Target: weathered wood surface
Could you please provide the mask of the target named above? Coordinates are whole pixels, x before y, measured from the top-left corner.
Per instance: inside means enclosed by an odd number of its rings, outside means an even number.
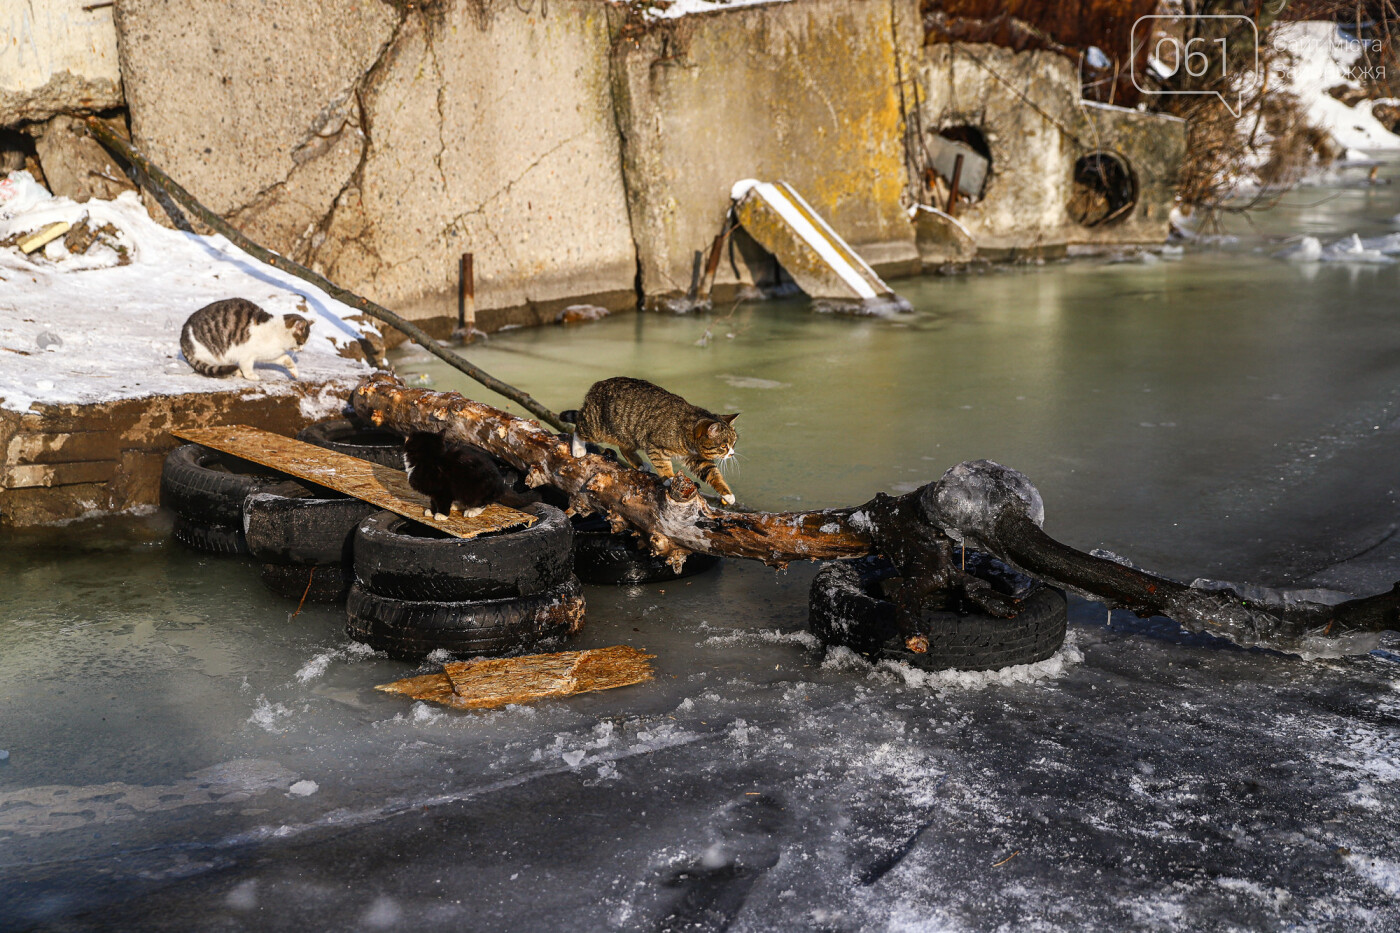
[[[714,507],[685,476],[677,476],[668,487],[657,475],[634,470],[599,455],[572,457],[569,442],[534,423],[455,393],[443,393],[408,388],[392,374],[378,372],[366,378],[351,396],[358,415],[374,424],[402,431],[444,431],[489,451],[524,472],[530,485],[554,484],[570,496],[574,511],[605,513],[616,529],[627,525],[642,532],[654,552],[679,563],[690,551],[756,559],[778,567],[795,560],[824,560],[860,556],[873,551],[866,516],[859,507],[798,513],[748,512]]]
[[[538,521],[534,516],[497,504],[490,505],[479,516],[468,518],[455,513],[445,520],[423,514],[430,501],[410,486],[404,472],[246,425],[234,425],[206,428],[179,429],[174,432],[179,437],[341,492],[460,538],[466,538],[517,527],[527,527]]]
[[[613,646],[608,648],[492,659],[477,659],[447,663],[441,672],[409,678],[377,686],[377,690],[404,695],[461,709],[483,709],[622,687],[651,680],[654,676],[648,660],[654,657],[629,646]]]

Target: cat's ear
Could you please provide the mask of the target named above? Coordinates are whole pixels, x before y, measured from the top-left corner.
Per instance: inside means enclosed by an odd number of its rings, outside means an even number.
[[[720,421],[710,421],[705,429],[705,433],[711,438],[718,439],[723,435],[723,429]]]
[[[735,413],[731,414],[721,415],[722,420],[727,424],[732,424],[734,420],[738,417],[740,413]]]

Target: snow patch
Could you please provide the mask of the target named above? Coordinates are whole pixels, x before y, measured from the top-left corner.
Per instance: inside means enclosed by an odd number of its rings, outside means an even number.
[[[821,641],[809,631],[799,631],[787,632],[774,629],[753,631],[735,630],[728,634],[710,636],[699,644],[706,647],[728,647],[761,644],[788,644],[810,649],[820,648]]]
[[[263,694],[257,698],[254,710],[247,721],[262,728],[270,733],[277,734],[285,732],[291,726],[282,722],[293,715],[293,711],[281,703],[274,703],[268,700]]]
[[[651,20],[674,19],[688,15],[710,13],[748,6],[789,2],[789,0],[671,0],[644,0],[640,5],[644,18]]]
[[[961,671],[957,670],[925,671],[903,662],[884,660],[872,663],[845,646],[830,646],[821,666],[823,670],[838,673],[864,673],[871,679],[890,683],[901,682],[906,686],[918,689],[947,690],[973,690],[996,686],[1032,683],[1061,677],[1073,666],[1083,662],[1083,654],[1077,644],[1075,632],[1067,632],[1063,647],[1052,656],[1039,662],[985,671]]]
[[[1329,95],[1328,89],[1341,85],[1359,89],[1359,83],[1350,76],[1364,54],[1361,45],[1341,32],[1334,23],[1313,21],[1274,24],[1267,39],[1277,49],[1290,53],[1291,59],[1280,63],[1271,79],[1284,90],[1299,97],[1310,123],[1329,132],[1342,147],[1364,151],[1400,149],[1400,137],[1390,132],[1372,113],[1373,101],[1362,101],[1353,108]]]
[[[125,192],[110,201],[94,199],[82,204],[50,194],[23,170],[0,180],[0,241],[35,232],[57,222],[86,223],[91,230],[111,227],[83,254],[71,254],[57,239],[48,249],[26,256],[14,244],[0,250],[0,407],[23,412],[35,403],[82,404],[152,396],[255,388],[267,395],[285,395],[297,391],[282,367],[261,367],[262,382],[251,384],[240,378],[216,379],[196,374],[180,355],[180,330],[191,313],[216,300],[243,296],[274,315],[297,313],[313,321],[309,340],[296,355],[302,381],[338,383],[344,391],[371,369],[365,363],[340,356],[338,350],[356,342],[363,330],[345,319],[361,313],[306,282],[257,261],[220,236],[201,236],[162,227],[150,218],[136,192]],[[300,403],[307,418],[337,413],[343,404],[330,387]]]
[[[294,675],[297,682],[304,684],[323,676],[333,661],[340,660],[362,660],[373,656],[377,653],[369,645],[352,641],[350,644],[318,653],[299,668]]]
[[[1381,858],[1369,856],[1359,853],[1350,853],[1343,857],[1344,862],[1359,876],[1392,898],[1400,898],[1400,863]]]

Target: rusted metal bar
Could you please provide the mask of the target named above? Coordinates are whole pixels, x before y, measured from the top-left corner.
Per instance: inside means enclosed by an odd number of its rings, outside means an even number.
[[[954,164],[946,212],[952,217],[956,217],[956,208],[958,196],[958,192],[964,160],[964,156],[960,153],[956,157]]]
[[[459,274],[459,287],[458,330],[465,342],[470,342],[473,334],[476,314],[474,277],[474,255],[470,252],[466,252],[461,255]]]
[[[701,300],[708,299],[713,286],[719,264],[722,257],[723,248],[733,228],[733,224],[727,219],[725,225],[719,234],[714,239],[707,259],[697,296]]]

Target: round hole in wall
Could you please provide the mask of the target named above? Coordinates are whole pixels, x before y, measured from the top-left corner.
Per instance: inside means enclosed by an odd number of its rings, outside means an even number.
[[[1067,207],[1070,215],[1077,223],[1089,227],[1118,223],[1130,215],[1137,201],[1138,194],[1136,180],[1128,162],[1115,152],[1095,151],[1080,157],[1075,163],[1073,177],[1073,190]]]

